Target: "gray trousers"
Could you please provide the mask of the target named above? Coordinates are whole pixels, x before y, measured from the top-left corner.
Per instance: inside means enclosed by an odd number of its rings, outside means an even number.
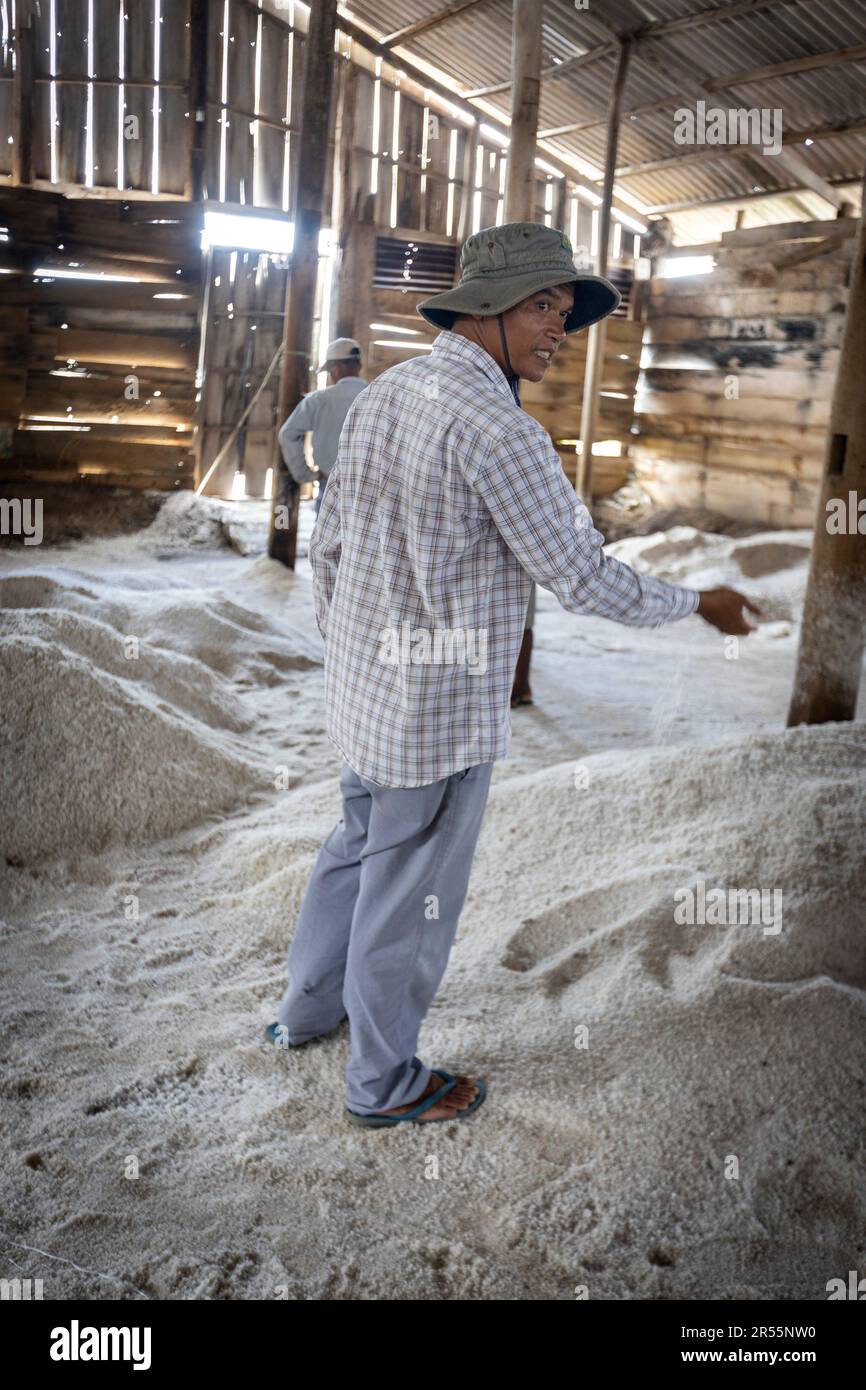
[[[432,1073],[416,1054],[420,1028],[444,974],[467,891],[472,861],[487,801],[493,763],[488,761],[418,788],[382,788],[360,777],[344,762],[340,778],[344,813],[322,846],[305,893],[288,956],[288,984],[277,1015],[291,1045],[334,1030],[348,1014],[351,1044],[346,1076],[346,1105],[364,1115],[411,1102],[422,1096]]]

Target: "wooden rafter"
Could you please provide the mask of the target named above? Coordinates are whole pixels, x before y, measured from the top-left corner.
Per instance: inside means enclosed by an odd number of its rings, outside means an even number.
[[[784,197],[807,191],[802,183],[793,183],[777,188],[768,188],[744,194],[726,194],[703,199],[685,200],[673,203],[654,205],[646,209],[646,216],[657,216],[726,204],[734,206],[760,198]],[[829,179],[830,185],[837,190],[856,188],[859,182],[856,178],[842,177]]]
[[[671,20],[656,20],[643,23],[632,29],[616,27],[598,15],[594,15],[595,20],[617,38],[631,37],[633,56],[641,61],[644,56],[640,48],[669,35],[752,14],[764,9],[793,3],[797,0],[733,0],[728,4],[708,9],[687,17]],[[542,80],[557,79],[582,67],[614,54],[618,51],[616,42],[600,44],[594,48],[542,70]],[[505,81],[466,93],[469,99],[497,94],[510,89],[510,78]]]
[[[746,152],[746,147],[736,146],[708,146],[662,158],[619,167],[616,171],[616,178],[621,179],[666,170],[675,166],[679,167],[687,163],[706,162],[741,155]],[[821,141],[838,135],[866,132],[866,117],[854,120],[834,123],[832,125],[784,132],[784,144],[796,145],[806,140]]]
[[[830,66],[866,59],[866,43],[844,49],[832,50],[754,69],[748,69],[714,78],[704,84],[704,91],[716,93],[740,86]],[[675,103],[679,106],[702,96],[700,91],[688,94],[679,91],[623,113],[624,120],[665,110]],[[607,119],[602,117],[554,128],[543,129],[539,133],[540,138],[548,138],[603,127]]]
[[[572,72],[597,61],[604,57],[615,55],[618,51],[618,44],[613,41],[564,60],[561,64],[542,69],[541,76],[542,80]],[[471,100],[486,97],[504,92],[511,88],[512,83],[510,79],[479,89],[474,89],[466,93],[466,99]]]
[[[488,3],[488,0],[455,0],[455,2],[422,19],[416,21],[382,38],[381,42],[384,46],[393,47],[404,43],[408,40],[439,26],[456,16],[483,3]]]

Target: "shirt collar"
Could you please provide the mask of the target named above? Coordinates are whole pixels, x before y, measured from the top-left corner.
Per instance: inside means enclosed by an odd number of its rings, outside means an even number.
[[[514,399],[503,371],[491,355],[482,347],[460,334],[456,334],[449,330],[442,330],[434,340],[432,351],[437,357],[445,357],[459,359],[480,369],[487,378],[514,404]]]

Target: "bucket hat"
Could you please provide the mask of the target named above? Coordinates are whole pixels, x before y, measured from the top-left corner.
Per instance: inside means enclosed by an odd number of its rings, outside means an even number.
[[[537,290],[569,283],[574,283],[575,302],[565,321],[567,335],[595,323],[615,310],[622,299],[619,291],[603,277],[575,269],[571,242],[563,232],[539,223],[521,222],[483,229],[468,238],[461,250],[461,280],[455,287],[435,295],[419,304],[418,311],[434,327],[450,329],[457,314],[496,315],[510,309]]]

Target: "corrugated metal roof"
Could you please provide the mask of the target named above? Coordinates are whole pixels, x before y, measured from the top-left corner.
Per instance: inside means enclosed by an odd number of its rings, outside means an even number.
[[[862,0],[775,0],[765,7],[692,28],[680,29],[634,47],[626,87],[624,111],[668,99],[664,110],[627,115],[621,126],[618,168],[690,152],[674,141],[674,112],[695,103],[704,81],[715,82],[727,75],[866,44],[866,6]],[[724,109],[756,106],[781,109],[783,131],[806,132],[839,123],[866,122],[866,58],[779,77],[762,78],[711,94],[708,101]],[[511,0],[482,0],[404,42],[403,48],[448,75],[464,93],[509,80],[511,56]],[[617,191],[647,207],[748,197],[758,187],[768,190],[789,188],[796,180],[780,163],[750,147],[709,160],[695,160],[618,177]],[[683,19],[730,6],[725,0],[606,0],[578,10],[572,0],[544,0],[543,66],[548,67],[601,46],[647,22]],[[581,158],[600,171],[604,159],[606,114],[616,62],[612,53],[542,82],[540,129],[597,121],[593,127],[548,138],[549,147],[566,159]],[[830,182],[862,177],[866,156],[866,130],[793,146],[815,172]],[[442,12],[445,0],[353,0],[350,11],[381,36]],[[771,207],[783,219],[801,217],[801,207],[819,205],[819,216],[829,215],[829,204],[812,191],[767,199],[760,214],[753,204],[748,215],[757,222],[768,219]],[[699,222],[720,220],[708,207],[671,214],[678,242]],[[510,90],[484,100],[508,119]]]

